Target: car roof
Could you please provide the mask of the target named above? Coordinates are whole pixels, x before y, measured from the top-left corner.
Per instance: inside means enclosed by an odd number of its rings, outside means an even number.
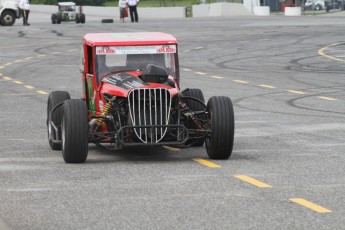
[[[149,45],[172,44],[176,44],[177,42],[176,38],[169,34],[158,32],[133,32],[131,33],[94,33],[86,34],[83,39],[86,44],[93,46],[102,46],[107,45],[111,46],[111,45],[115,46],[138,45]]]
[[[58,5],[63,6],[72,6],[76,4],[73,2],[59,2]]]

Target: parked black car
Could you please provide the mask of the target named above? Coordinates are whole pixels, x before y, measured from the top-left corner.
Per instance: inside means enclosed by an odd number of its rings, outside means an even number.
[[[345,5],[343,0],[326,0],[325,3],[325,8],[326,12],[329,12],[331,10],[344,10],[344,5]]]

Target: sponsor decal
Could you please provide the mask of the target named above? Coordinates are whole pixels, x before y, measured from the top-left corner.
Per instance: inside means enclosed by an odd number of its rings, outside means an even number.
[[[110,47],[97,47],[96,50],[96,55],[107,55],[116,54],[116,53],[115,49],[113,49]]]

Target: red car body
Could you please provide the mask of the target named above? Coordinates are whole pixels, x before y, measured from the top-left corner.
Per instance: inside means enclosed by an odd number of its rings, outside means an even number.
[[[48,100],[47,114],[48,140],[52,149],[62,149],[64,160],[68,163],[80,163],[86,161],[89,142],[104,146],[109,149],[117,149],[134,146],[157,146],[166,145],[182,147],[201,146],[205,143],[209,157],[216,159],[226,159],[230,157],[233,148],[234,132],[234,115],[231,99],[223,96],[211,97],[206,106],[203,94],[200,89],[187,89],[180,92],[180,76],[177,39],[168,34],[155,32],[143,32],[139,33],[108,33],[88,34],[84,36],[81,54],[81,67],[83,91],[83,96],[82,100],[70,99],[69,93],[64,91],[55,91],[50,94]]]

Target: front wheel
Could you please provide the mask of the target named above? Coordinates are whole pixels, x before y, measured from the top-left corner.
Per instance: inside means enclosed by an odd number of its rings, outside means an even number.
[[[88,116],[86,104],[83,100],[79,99],[72,99],[64,102],[63,106],[62,129],[62,150],[63,158],[66,163],[82,163],[86,161],[88,153]]]
[[[1,15],[0,20],[1,25],[6,26],[12,26],[15,22],[15,16],[14,12],[9,10],[4,10],[6,11],[3,11]]]
[[[222,96],[217,96],[210,98],[207,104],[208,120],[208,125],[211,132],[205,139],[207,154],[212,159],[228,159],[231,155],[233,147],[234,137],[234,126],[235,128],[234,119],[234,115],[233,106],[230,98]]]

